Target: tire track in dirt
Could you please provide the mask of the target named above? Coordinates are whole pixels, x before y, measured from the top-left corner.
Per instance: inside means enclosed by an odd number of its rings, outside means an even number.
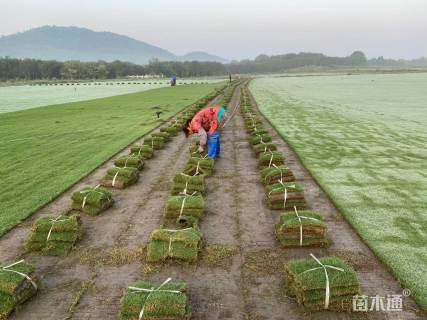
[[[261,254],[261,258],[275,258],[279,260],[281,265],[289,259],[300,258],[307,258],[311,252],[318,256],[335,255],[340,257],[349,262],[355,269],[361,283],[362,292],[369,296],[395,294],[401,294],[403,289],[387,269],[370,250],[344,218],[325,193],[304,167],[295,153],[257,108],[255,99],[251,96],[252,104],[260,115],[266,128],[271,134],[280,151],[284,152],[287,164],[293,172],[297,181],[305,187],[306,201],[311,208],[322,213],[327,223],[332,244],[328,249],[308,248],[291,248],[282,249],[276,244],[273,252]],[[293,302],[291,298],[286,298],[284,289],[281,284],[282,276],[269,275],[263,278],[258,276],[256,280],[261,285],[250,296],[257,299],[251,305],[256,305],[254,312],[261,315],[260,319],[387,319],[425,319],[425,315],[411,298],[404,298],[404,307],[402,312],[377,312],[345,314],[328,312],[320,312],[312,314],[307,314]],[[276,223],[280,212],[264,207],[263,211],[269,213]],[[268,292],[275,292],[276,299],[267,300]],[[273,233],[274,224],[272,223],[270,227]],[[271,266],[273,270],[277,265]],[[264,197],[265,191],[261,191]]]
[[[114,158],[129,153],[129,148],[126,148],[87,176],[49,204],[35,213],[27,220],[0,239],[0,260],[15,260],[22,257],[35,266],[42,279],[42,285],[37,295],[12,315],[10,319],[64,319],[71,316],[68,308],[73,305],[74,319],[116,319],[118,311],[118,302],[128,284],[140,278],[141,264],[141,245],[148,237],[152,229],[158,226],[163,213],[164,199],[168,193],[168,185],[161,181],[170,182],[178,166],[184,163],[188,154],[185,138],[180,134],[162,150],[156,150],[154,157],[146,162],[146,168],[141,172],[138,183],[124,190],[111,190],[116,204],[104,213],[95,217],[81,214],[83,238],[66,258],[43,256],[31,253],[23,255],[23,243],[29,233],[32,223],[41,216],[66,211],[69,207],[71,194],[85,186],[98,184],[107,169],[113,165]],[[141,142],[149,132],[136,142]],[[154,202],[161,206],[152,207]]]

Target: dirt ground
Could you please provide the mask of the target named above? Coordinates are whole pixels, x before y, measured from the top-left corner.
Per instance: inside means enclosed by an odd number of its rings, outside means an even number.
[[[50,213],[58,213],[69,208],[71,193],[88,185],[96,185],[112,162],[107,162],[54,201],[0,239],[0,260],[15,260],[22,257],[35,265],[44,284],[37,295],[12,315],[10,319],[117,319],[120,300],[128,285],[137,280],[144,279],[161,282],[170,277],[175,281],[187,281],[190,287],[189,293],[193,311],[193,318],[202,320],[227,319],[261,320],[278,319],[427,319],[410,297],[404,299],[404,312],[377,312],[346,314],[327,312],[308,314],[286,295],[282,279],[282,266],[289,258],[307,258],[310,251],[319,256],[334,254],[347,259],[355,268],[361,281],[363,292],[369,295],[399,294],[403,291],[400,286],[360,239],[310,176],[287,145],[270,125],[266,123],[279,147],[287,156],[287,162],[300,182],[305,186],[307,201],[312,208],[321,212],[326,217],[333,243],[329,249],[281,249],[274,238],[274,225],[279,213],[267,209],[264,203],[264,188],[261,183],[255,157],[249,145],[241,116],[238,112],[223,131],[221,157],[216,163],[214,175],[207,179],[206,213],[200,226],[205,240],[198,264],[190,264],[171,262],[160,264],[145,264],[145,246],[151,231],[161,225],[165,201],[169,193],[173,176],[181,171],[189,156],[188,143],[183,135],[176,137],[152,159],[148,160],[137,184],[125,190],[113,190],[115,206],[97,217],[82,215],[84,236],[74,251],[66,258],[49,257],[22,253],[22,245],[35,219]],[[231,111],[239,100],[240,90],[236,90],[229,107]]]

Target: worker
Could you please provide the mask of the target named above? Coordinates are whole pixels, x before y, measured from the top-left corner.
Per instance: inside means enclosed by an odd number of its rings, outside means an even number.
[[[177,79],[176,75],[173,75],[171,79],[171,86],[176,86],[176,83]]]
[[[186,137],[193,134],[197,133],[199,142],[198,151],[203,152],[207,144],[207,149],[208,157],[214,159],[220,156],[220,136],[219,129],[221,125],[226,117],[226,112],[224,107],[216,105],[205,108],[200,111],[192,118],[188,119],[183,128]]]

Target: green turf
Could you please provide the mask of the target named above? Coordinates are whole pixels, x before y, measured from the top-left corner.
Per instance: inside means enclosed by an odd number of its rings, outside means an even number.
[[[88,101],[43,107],[9,113],[0,114],[0,175],[2,182],[0,188],[0,236],[8,230],[76,182],[124,147],[194,101],[214,90],[220,84],[208,84],[163,88],[143,92]],[[157,120],[154,107],[159,107],[162,112],[160,120]]]
[[[427,311],[427,197],[427,125],[427,74],[334,76],[257,79],[250,85],[262,111],[296,151],[304,164],[332,199],[343,214],[372,249],[391,269],[404,288],[409,288],[420,305]]]

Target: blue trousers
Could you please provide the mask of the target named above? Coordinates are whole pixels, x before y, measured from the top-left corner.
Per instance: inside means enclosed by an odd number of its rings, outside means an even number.
[[[217,131],[216,131],[211,134],[213,135],[208,135],[207,143],[208,153],[208,157],[214,159],[218,157],[220,153],[220,133]]]

